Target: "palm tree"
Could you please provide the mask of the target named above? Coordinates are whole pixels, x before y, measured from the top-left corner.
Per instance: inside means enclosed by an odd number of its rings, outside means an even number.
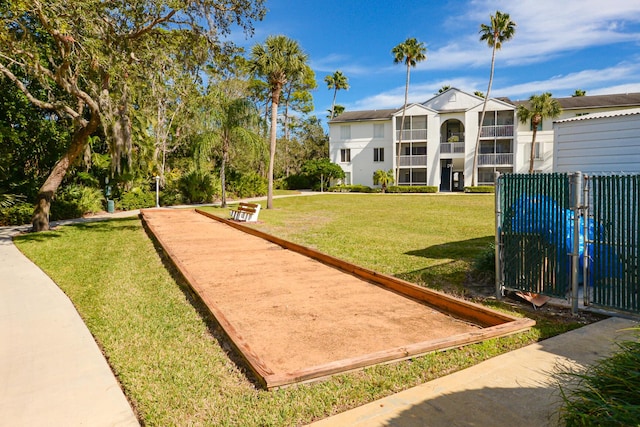
[[[578,97],[587,95],[586,94],[586,90],[576,89],[574,93],[574,94],[570,95],[573,97]]]
[[[308,57],[301,49],[297,42],[282,35],[268,37],[264,44],[255,45],[252,49],[248,66],[251,73],[260,78],[264,79],[269,87],[271,102],[270,152],[270,159],[268,171],[268,184],[267,209],[271,209],[273,205],[273,176],[276,148],[278,107],[283,86],[292,80],[298,80],[303,78],[308,69]]]
[[[452,87],[449,85],[443,85],[438,91],[435,95],[441,94],[442,93],[450,89]]]
[[[388,184],[392,184],[394,181],[394,175],[392,170],[387,171],[381,170],[376,170],[373,175],[374,184],[378,185],[378,184],[382,186],[382,193],[385,193]]]
[[[479,96],[477,97],[485,98],[485,96],[483,92],[478,90],[476,90],[475,92],[474,90],[474,95]]]
[[[332,104],[330,117],[333,118],[334,117],[336,96],[337,96],[337,91],[342,89],[347,90],[349,89],[348,78],[339,70],[330,75],[326,75],[324,80],[327,84],[328,89],[334,89],[333,99]]]
[[[228,99],[222,95],[219,105],[219,109],[216,120],[217,125],[213,132],[213,138],[216,144],[219,148],[221,160],[220,167],[221,193],[221,203],[222,207],[226,207],[226,167],[229,161],[232,149],[240,146],[247,147],[245,146],[257,147],[260,145],[261,137],[257,131],[259,124],[259,114],[257,108],[249,99],[245,98]]]
[[[533,173],[534,169],[535,147],[535,143],[538,127],[544,118],[556,118],[561,114],[562,109],[558,101],[552,98],[552,94],[547,92],[540,95],[532,95],[529,99],[529,108],[524,104],[518,105],[517,111],[517,115],[520,121],[525,124],[530,121],[532,126],[532,139],[530,159],[529,173]]]
[[[326,117],[330,120],[338,116],[344,112],[345,111],[345,107],[339,104],[335,104],[333,108],[333,112],[332,110],[328,110],[326,111],[330,114]]]
[[[404,128],[405,114],[408,101],[408,92],[410,77],[410,68],[415,67],[417,63],[427,59],[426,53],[427,49],[423,42],[418,42],[416,38],[409,38],[393,48],[392,53],[394,56],[394,63],[405,63],[407,68],[406,73],[405,95],[400,129],[396,154],[396,167],[395,182],[398,182],[399,174],[399,160],[402,137],[402,135]]]
[[[488,100],[490,96],[494,73],[496,51],[502,48],[502,43],[511,39],[515,33],[516,24],[510,18],[509,14],[496,11],[495,15],[490,15],[491,25],[481,24],[480,36],[480,41],[486,41],[488,46],[492,48],[492,54],[490,78],[486,95],[484,99],[483,107],[478,128],[477,136],[474,154],[472,181],[472,186],[476,186],[478,156],[481,132],[486,110]]]

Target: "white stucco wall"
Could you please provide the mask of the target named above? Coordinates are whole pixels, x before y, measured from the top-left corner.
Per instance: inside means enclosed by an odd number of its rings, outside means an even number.
[[[351,175],[351,183],[373,186],[373,173],[379,169],[388,170],[393,168],[392,129],[391,120],[379,121],[354,122],[332,126],[330,128],[330,157],[331,161],[341,166],[343,170]],[[384,148],[384,162],[374,162],[374,148]],[[374,138],[374,124],[384,125],[384,138]],[[345,162],[341,161],[341,149],[351,149],[351,162]],[[341,139],[341,126],[350,126],[351,137],[347,139]]]

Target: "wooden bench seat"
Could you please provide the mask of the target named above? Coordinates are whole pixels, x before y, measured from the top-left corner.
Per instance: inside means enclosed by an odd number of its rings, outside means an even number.
[[[261,205],[256,203],[249,203],[241,202],[236,209],[230,211],[231,218],[237,221],[250,222],[255,222],[257,221]]]

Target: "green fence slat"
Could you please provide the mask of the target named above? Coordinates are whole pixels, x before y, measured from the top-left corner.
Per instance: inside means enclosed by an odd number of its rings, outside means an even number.
[[[638,264],[639,266],[639,254],[640,210],[638,206],[640,202],[640,175],[596,176],[591,181],[593,219],[594,223],[593,256],[590,273],[591,277],[593,304],[607,308],[636,313],[640,313]]]

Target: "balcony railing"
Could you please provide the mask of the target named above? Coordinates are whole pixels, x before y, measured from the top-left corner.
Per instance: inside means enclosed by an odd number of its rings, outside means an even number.
[[[412,130],[406,130],[402,131],[402,141],[414,141],[418,140],[425,141],[427,138],[427,129],[414,129]],[[400,140],[400,130],[396,130],[396,140]]]
[[[440,145],[440,154],[465,154],[465,142],[442,142]]]
[[[455,133],[449,133],[446,135],[441,135],[441,142],[464,142],[465,140],[465,133],[463,132],[457,132]]]
[[[496,126],[483,126],[481,132],[481,137],[514,137],[514,125],[498,125]]]
[[[406,155],[399,157],[399,166],[427,166],[427,155]]]
[[[492,153],[490,154],[479,154],[478,159],[478,166],[484,166],[507,165],[513,165],[513,153]]]

